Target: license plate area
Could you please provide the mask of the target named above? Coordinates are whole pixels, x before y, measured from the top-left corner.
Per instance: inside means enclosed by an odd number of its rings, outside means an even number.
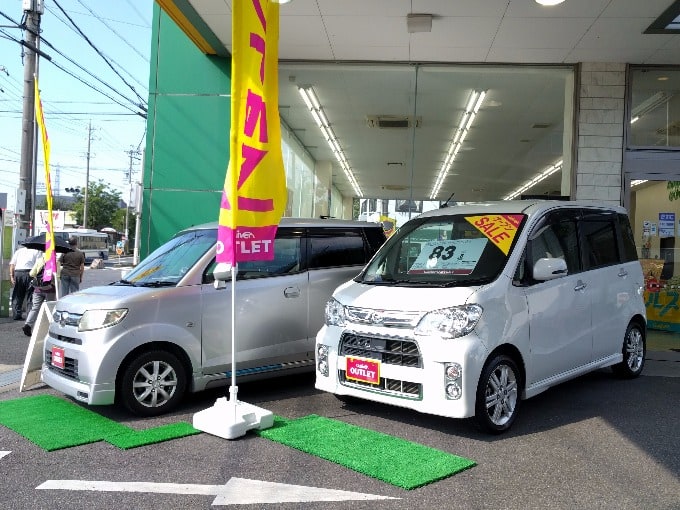
[[[346,359],[346,379],[356,381],[363,382],[369,384],[376,385],[380,385],[380,361],[357,357],[348,356]]]
[[[51,365],[55,367],[63,370],[65,367],[65,356],[64,349],[59,347],[53,346],[51,352],[52,353],[51,360]]]

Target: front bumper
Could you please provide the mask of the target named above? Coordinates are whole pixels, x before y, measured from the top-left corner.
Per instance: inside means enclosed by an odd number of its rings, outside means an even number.
[[[343,328],[325,325],[317,335],[317,358],[319,343],[328,346],[328,376],[322,375],[317,364],[315,387],[324,391],[412,409],[424,413],[453,418],[466,418],[474,415],[477,385],[484,361],[488,354],[483,342],[473,334],[458,339],[444,340],[433,338],[414,338],[405,330],[400,331],[401,339],[417,346],[418,358],[417,366],[406,366],[392,362],[392,356],[367,354],[366,359],[380,358],[380,385],[374,385],[347,380],[345,372],[348,357],[340,352],[342,334],[348,332]],[[446,365],[455,363],[461,366],[461,376],[458,382],[461,389],[460,397],[455,399],[447,397],[446,386],[453,381],[446,376]],[[390,331],[384,328],[359,328],[351,332],[362,338],[394,339],[394,330]]]
[[[49,364],[43,363],[41,371],[41,380],[47,385],[77,400],[90,405],[109,405],[114,403],[115,397],[115,384],[89,384],[62,376]]]

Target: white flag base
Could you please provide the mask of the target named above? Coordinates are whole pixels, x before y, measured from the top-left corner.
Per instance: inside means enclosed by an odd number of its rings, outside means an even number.
[[[233,439],[244,436],[248,430],[253,429],[262,430],[273,426],[274,418],[272,412],[235,399],[228,400],[225,396],[217,399],[212,407],[194,414],[193,419],[193,427],[204,432],[226,439]]]

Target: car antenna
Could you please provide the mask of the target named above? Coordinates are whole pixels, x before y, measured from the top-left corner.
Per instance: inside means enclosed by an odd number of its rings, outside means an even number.
[[[448,205],[451,200],[455,194],[455,192],[452,192],[450,196],[448,198],[444,203],[440,205],[440,208],[444,208],[449,206]]]

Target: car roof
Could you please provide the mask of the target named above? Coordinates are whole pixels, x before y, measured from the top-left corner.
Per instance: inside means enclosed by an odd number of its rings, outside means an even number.
[[[358,227],[369,228],[378,228],[382,229],[382,224],[375,222],[360,221],[329,218],[328,219],[314,218],[298,218],[284,217],[280,219],[279,227],[315,228],[317,227],[321,228],[325,227],[340,228],[354,228]],[[184,230],[209,229],[215,229],[218,225],[218,221],[214,221],[197,225],[183,229]]]
[[[625,214],[626,210],[622,206],[603,203],[604,202],[584,201],[540,200],[510,200],[508,201],[495,201],[458,204],[422,213],[418,218],[442,216],[455,214],[476,215],[501,214],[524,214],[531,216],[550,210],[556,209],[575,208],[585,208],[616,212]]]

